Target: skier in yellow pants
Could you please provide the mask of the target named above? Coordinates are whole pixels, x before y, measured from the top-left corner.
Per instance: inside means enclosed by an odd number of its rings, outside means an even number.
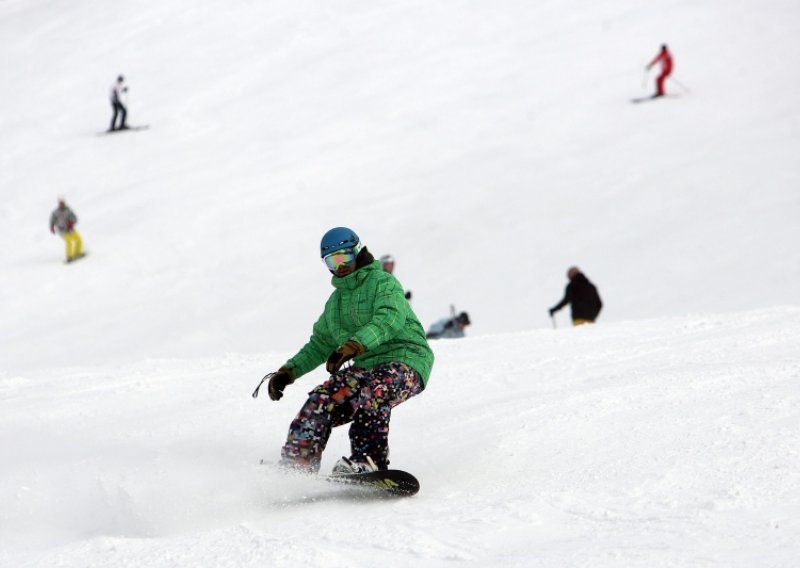
[[[73,211],[66,205],[64,199],[59,199],[58,208],[52,212],[50,220],[50,231],[55,234],[56,229],[65,242],[67,263],[85,256],[82,247],[82,240],[79,234],[75,231],[74,227],[77,222],[77,217]]]
[[[73,260],[83,256],[82,247],[82,241],[80,236],[74,229],[73,231],[61,234],[65,241],[67,261]]]

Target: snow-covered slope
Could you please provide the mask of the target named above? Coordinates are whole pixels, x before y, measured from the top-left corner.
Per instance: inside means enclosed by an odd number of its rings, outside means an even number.
[[[6,0],[0,3],[0,219],[6,239],[0,253],[0,562],[4,566],[356,566],[461,563],[522,566],[790,566],[800,556],[798,422],[798,278],[800,274],[800,113],[797,109],[800,5],[790,0],[617,2],[281,2],[143,0],[136,2]],[[471,314],[470,339],[436,344],[437,361],[428,392],[398,409],[393,419],[393,463],[419,474],[424,489],[414,500],[352,504],[314,481],[277,478],[256,464],[275,457],[289,421],[320,373],[305,378],[278,404],[248,397],[256,382],[302,345],[331,288],[316,252],[320,235],[333,225],[352,225],[375,254],[393,253],[399,278],[413,293],[413,306],[426,326],[455,307]],[[579,264],[599,287],[607,307],[593,329],[569,329],[565,311],[553,331],[546,309],[560,299],[570,264]],[[76,209],[89,258],[65,267],[62,244],[45,226],[60,194]],[[666,40],[676,55],[674,98],[633,106],[628,99],[651,92],[653,75],[643,84],[643,67]],[[151,125],[146,131],[99,137],[111,117],[105,93],[119,72],[129,78],[130,123]],[[336,432],[324,466],[346,451],[346,432]]]
[[[375,253],[397,256],[397,276],[414,294],[414,306],[426,325],[448,313],[450,304],[471,312],[475,334],[550,327],[546,309],[561,297],[568,265],[577,264],[599,285],[607,304],[603,321],[756,308],[795,302],[800,266],[798,247],[798,77],[789,63],[799,57],[800,9],[793,1],[680,3],[598,2],[472,4],[429,2],[350,4],[151,1],[110,5],[89,0],[66,3],[7,2],[0,5],[0,34],[3,38],[0,157],[1,217],[8,243],[0,251],[5,294],[0,333],[13,368],[25,368],[33,344],[36,363],[118,362],[120,356],[197,356],[227,351],[291,350],[304,338],[330,287],[316,253],[319,236],[332,225],[351,225]],[[60,194],[76,209],[91,262],[64,270],[61,243],[47,232],[46,221]],[[665,40],[676,56],[675,77],[692,92],[669,86],[682,97],[634,107],[629,98],[652,90],[652,76],[643,90],[643,67]],[[117,137],[96,137],[109,121],[107,88],[120,71],[129,78],[131,124],[150,123],[150,130]]]
[[[183,360],[148,360],[132,366],[64,369],[57,374],[41,372],[3,380],[0,425],[3,465],[0,471],[0,564],[4,566],[253,566],[441,566],[450,562],[478,566],[793,566],[800,552],[800,363],[797,356],[800,327],[799,308],[780,308],[712,317],[668,318],[553,331],[547,330],[436,342],[437,370],[426,392],[394,410],[392,462],[416,473],[424,486],[415,498],[397,501],[352,501],[319,480],[281,476],[258,464],[261,458],[275,462],[289,422],[311,386],[324,376],[318,371],[290,387],[281,403],[249,396],[260,374],[284,360],[286,353]],[[322,465],[326,468],[348,450],[346,430],[335,431]]]

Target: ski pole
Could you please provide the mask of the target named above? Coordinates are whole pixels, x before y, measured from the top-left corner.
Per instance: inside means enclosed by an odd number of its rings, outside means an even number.
[[[648,69],[646,68],[645,67],[642,84],[642,89],[645,89],[647,86],[648,73]]]
[[[691,90],[676,79],[672,77],[669,77],[670,80],[682,89],[687,93],[691,93]]]
[[[557,328],[556,321],[554,315],[551,315],[552,325],[553,325],[553,329],[555,329]]]

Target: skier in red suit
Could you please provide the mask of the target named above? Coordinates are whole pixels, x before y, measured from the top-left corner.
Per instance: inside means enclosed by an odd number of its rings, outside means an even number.
[[[653,98],[659,97],[665,95],[665,82],[667,78],[671,73],[673,68],[673,61],[671,53],[669,52],[666,44],[663,44],[659,53],[646,67],[647,71],[660,62],[661,64],[661,72],[656,81],[657,92],[653,96]]]

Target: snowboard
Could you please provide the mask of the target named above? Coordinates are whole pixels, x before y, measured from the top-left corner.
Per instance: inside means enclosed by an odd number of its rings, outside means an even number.
[[[98,137],[99,136],[111,135],[123,132],[138,131],[149,129],[150,125],[140,125],[136,126],[130,126],[126,128],[122,129],[111,130],[107,130],[97,133]]]
[[[394,497],[404,497],[416,495],[420,488],[419,481],[411,474],[405,471],[393,469],[379,471],[348,474],[326,475],[325,479],[331,483],[360,488],[379,494]]]
[[[88,252],[84,251],[79,255],[75,257],[74,257],[70,260],[65,260],[65,264],[70,264],[75,262],[86,257],[88,253]]]

